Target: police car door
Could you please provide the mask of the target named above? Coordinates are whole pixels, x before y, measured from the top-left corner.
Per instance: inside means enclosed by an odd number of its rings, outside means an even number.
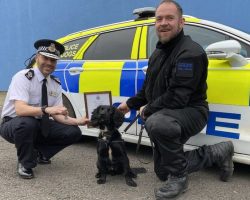
[[[98,34],[93,42],[83,54],[83,58],[84,62],[83,67],[83,73],[81,73],[79,83],[79,93],[89,92],[112,91],[112,101],[113,105],[117,106],[131,96],[134,96],[136,92],[136,81],[137,55],[139,42],[138,37],[140,33],[140,28],[132,27],[125,27],[127,28],[106,31]],[[121,128],[121,130],[132,120],[134,111],[126,115],[125,123]],[[135,124],[127,131],[127,136],[136,134]],[[131,136],[130,140],[133,140],[133,136]]]
[[[211,144],[226,140],[233,140],[235,148],[235,153],[245,154],[249,154],[250,131],[249,122],[250,114],[249,110],[250,72],[250,64],[238,64],[234,58],[228,59],[221,57],[216,58],[216,49],[214,49],[214,55],[209,56],[208,76],[207,80],[208,86],[208,91],[207,91],[210,113],[208,122],[202,133],[191,139],[186,143],[200,146],[206,144]],[[249,57],[250,50],[249,45],[243,43],[237,37],[233,38],[226,33],[215,31],[207,27],[200,27],[189,24],[185,24],[184,33],[189,35],[205,49],[210,45],[216,42],[222,52],[225,43],[226,48],[233,47],[234,43],[230,43],[230,39],[238,40],[241,46],[240,54],[245,57]],[[233,55],[233,51],[228,53],[228,58]]]

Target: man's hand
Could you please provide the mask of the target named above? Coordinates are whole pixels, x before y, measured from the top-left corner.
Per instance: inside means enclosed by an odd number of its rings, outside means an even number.
[[[50,115],[64,115],[66,118],[68,115],[68,111],[66,107],[62,106],[55,106],[51,107],[47,107],[45,110],[45,112],[49,114]]]
[[[145,106],[140,107],[139,113],[140,113],[141,118],[145,120],[144,111],[144,110],[147,105],[143,105]]]
[[[77,125],[81,126],[79,125],[85,125],[89,123],[90,121],[85,115],[84,117],[78,118],[77,119]]]
[[[128,113],[130,110],[130,108],[128,107],[126,102],[121,103],[118,107],[118,111],[119,110],[124,114]]]

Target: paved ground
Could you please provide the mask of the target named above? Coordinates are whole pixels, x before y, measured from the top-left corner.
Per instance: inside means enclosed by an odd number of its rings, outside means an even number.
[[[38,166],[34,171],[36,178],[29,180],[24,180],[19,178],[16,173],[16,154],[14,146],[0,139],[0,156],[1,160],[0,171],[0,199],[44,199],[59,200],[63,199],[106,200],[106,199],[115,200],[119,199],[124,200],[140,200],[153,199],[153,188],[160,186],[162,183],[154,176],[152,163],[146,165],[139,163],[134,153],[135,149],[135,145],[127,145],[131,164],[134,167],[143,166],[147,169],[147,173],[139,175],[137,179],[138,187],[136,188],[128,187],[125,183],[124,178],[120,176],[112,177],[108,176],[106,185],[98,185],[94,176],[96,172],[95,162],[96,162],[95,140],[91,138],[84,138],[82,142],[67,148],[52,159],[52,164],[45,166]],[[235,174],[232,181],[228,183],[223,183],[218,180],[218,174],[216,169],[209,169],[190,175],[190,189],[182,196],[178,199],[193,200],[199,199],[206,200],[229,199],[231,200],[250,199],[250,193],[249,189],[250,181],[250,173],[249,166],[237,165]],[[147,155],[144,159],[150,160],[150,149],[147,148],[142,151]]]
[[[39,166],[34,169],[35,178],[31,180],[23,180],[18,177],[16,171],[16,152],[14,146],[0,138],[0,157],[1,161],[0,168],[0,200],[19,200],[23,199],[34,200],[59,200],[63,199],[70,200],[128,200],[149,200],[154,199],[153,189],[164,184],[158,180],[154,175],[152,163],[146,165],[139,162],[135,154],[135,145],[127,144],[128,153],[132,167],[138,167],[142,166],[147,169],[147,173],[139,175],[136,181],[139,186],[135,188],[129,187],[125,184],[124,178],[120,176],[110,177],[107,178],[107,183],[103,185],[98,185],[94,176],[96,172],[95,161],[96,163],[96,139],[85,137],[82,141],[65,149],[54,157],[51,165],[43,166]],[[190,175],[190,186],[188,191],[178,199],[183,200],[250,200],[250,166],[237,164],[235,168],[235,173],[232,181],[225,183],[218,181],[218,169],[207,169]],[[151,153],[151,148],[143,148],[142,152],[144,156],[139,158],[150,161]],[[4,95],[0,93],[0,99]],[[3,104],[0,101],[0,106]]]

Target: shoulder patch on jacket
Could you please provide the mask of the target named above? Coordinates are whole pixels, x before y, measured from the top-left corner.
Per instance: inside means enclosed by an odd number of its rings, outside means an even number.
[[[176,65],[176,77],[185,77],[189,78],[193,77],[194,65],[192,61],[190,60],[179,60]]]
[[[33,69],[31,69],[26,73],[25,74],[26,78],[30,80],[34,77],[34,73]]]
[[[50,75],[51,79],[52,79],[60,85],[61,85],[61,84],[60,80],[56,77],[52,75]]]

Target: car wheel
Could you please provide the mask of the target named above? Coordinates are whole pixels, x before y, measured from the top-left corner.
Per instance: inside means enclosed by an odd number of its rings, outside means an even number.
[[[72,105],[68,99],[64,94],[63,96],[62,94],[63,104],[67,109],[69,113],[69,116],[75,118],[76,116]]]

